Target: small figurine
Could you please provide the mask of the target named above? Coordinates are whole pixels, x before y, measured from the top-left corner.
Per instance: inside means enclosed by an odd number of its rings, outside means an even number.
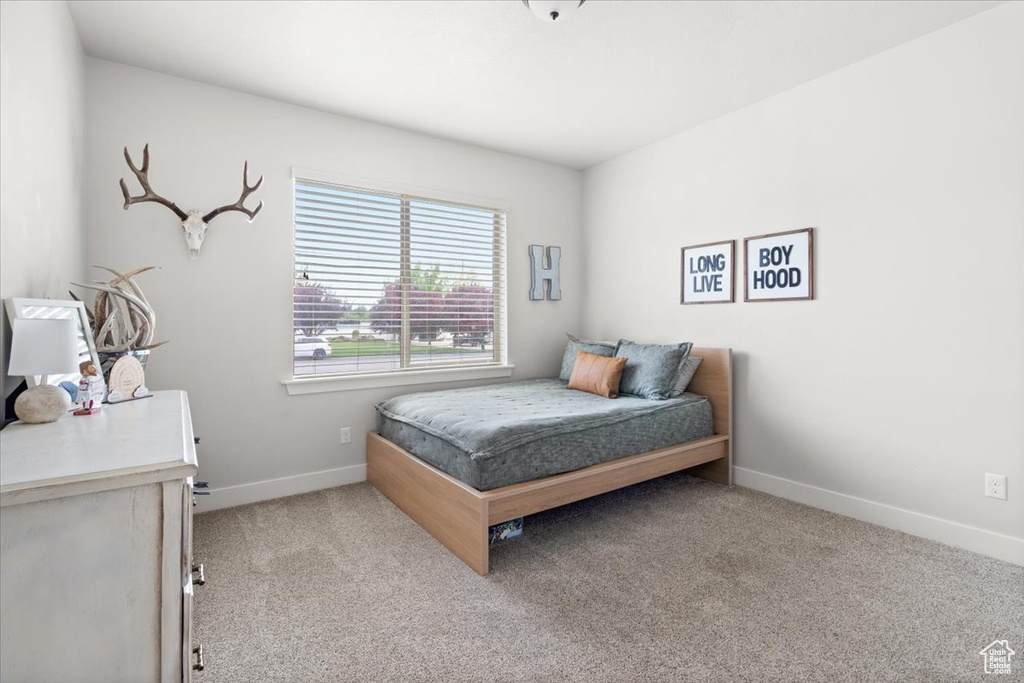
[[[78,390],[75,402],[82,407],[78,410],[74,411],[73,415],[91,415],[99,412],[98,404],[102,402],[106,391],[105,383],[94,365],[91,361],[85,361],[80,364],[81,378],[78,384]]]

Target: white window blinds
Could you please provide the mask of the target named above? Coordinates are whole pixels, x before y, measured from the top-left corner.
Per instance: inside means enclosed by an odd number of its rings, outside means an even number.
[[[427,367],[495,364],[503,362],[505,282],[505,211],[402,194],[295,179],[295,276],[293,298],[294,376],[407,371]]]

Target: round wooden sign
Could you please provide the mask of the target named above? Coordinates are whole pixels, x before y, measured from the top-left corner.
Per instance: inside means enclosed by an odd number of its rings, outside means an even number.
[[[136,389],[144,384],[144,370],[140,362],[134,356],[125,356],[120,358],[115,362],[110,371],[108,388],[110,392],[116,391],[122,400],[132,398]]]

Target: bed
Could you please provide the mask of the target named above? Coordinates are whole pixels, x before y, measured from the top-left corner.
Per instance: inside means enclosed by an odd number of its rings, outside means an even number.
[[[683,397],[658,402],[624,396],[611,400],[565,389],[558,380],[537,380],[448,392],[408,395],[380,405],[379,431],[367,436],[367,475],[369,482],[481,576],[488,573],[488,530],[490,526],[681,470],[728,486],[731,482],[731,349],[695,347],[691,353],[704,359]],[[430,408],[440,398],[449,409],[439,412]],[[479,419],[480,407],[490,419]],[[537,403],[545,407],[540,411],[530,409]],[[550,419],[552,413],[566,419]]]

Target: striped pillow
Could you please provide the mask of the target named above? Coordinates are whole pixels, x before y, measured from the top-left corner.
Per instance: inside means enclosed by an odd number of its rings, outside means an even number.
[[[694,356],[690,355],[684,361],[681,367],[675,386],[670,395],[670,398],[681,396],[686,390],[696,373],[703,359],[699,356]]]
[[[618,396],[619,385],[627,359],[623,358],[606,357],[581,351],[577,353],[568,386],[571,389],[576,389],[610,398],[614,398]]]

